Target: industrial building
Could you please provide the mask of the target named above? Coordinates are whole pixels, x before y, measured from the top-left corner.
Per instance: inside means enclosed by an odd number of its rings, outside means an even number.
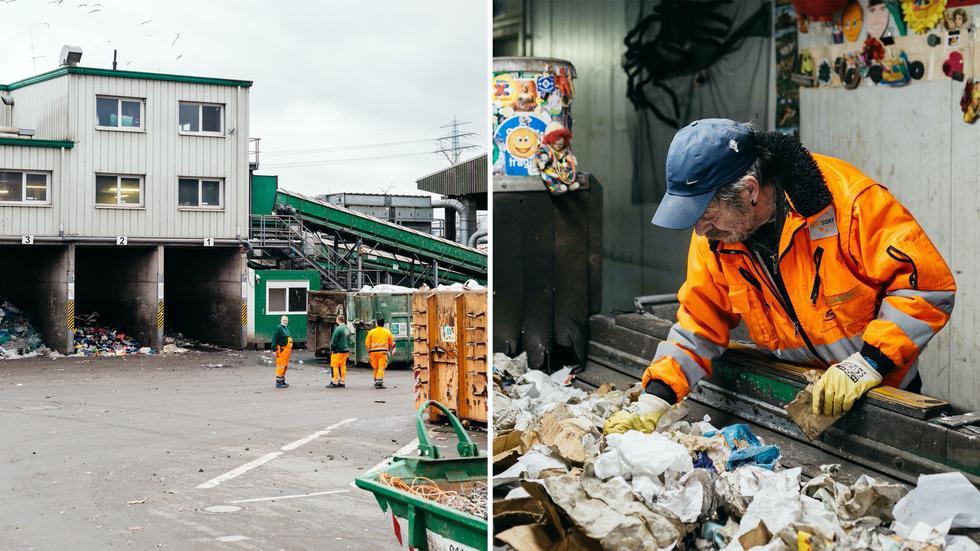
[[[426,233],[433,233],[433,202],[430,196],[414,195],[396,195],[342,192],[318,196],[318,199],[384,220]]]
[[[250,81],[80,67],[81,50],[65,47],[60,68],[0,87],[0,263],[9,268],[0,277],[0,295],[18,303],[31,316],[49,347],[63,353],[73,352],[74,314],[99,311],[102,320],[137,338],[142,345],[161,348],[165,332],[173,331],[221,345],[241,348],[245,341],[245,241],[248,237],[249,135],[248,109]]]

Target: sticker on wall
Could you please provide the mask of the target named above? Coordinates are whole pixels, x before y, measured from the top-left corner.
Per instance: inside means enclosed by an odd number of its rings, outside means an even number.
[[[539,106],[538,101],[537,86],[532,80],[519,81],[517,85],[519,91],[517,95],[516,100],[513,105],[515,111],[520,112],[533,112],[537,110]]]
[[[866,14],[864,24],[868,37],[879,38],[883,36],[889,24],[890,18],[889,12],[883,0],[870,0]]]
[[[441,340],[446,343],[452,343],[456,342],[456,334],[455,327],[451,325],[447,325],[441,327]]]
[[[553,75],[544,75],[537,78],[536,84],[538,92],[542,97],[547,96],[555,91],[555,80]]]
[[[861,32],[863,20],[863,10],[860,4],[856,0],[852,0],[845,8],[842,15],[842,24],[844,36],[848,42],[856,42]]]
[[[394,337],[407,337],[407,324],[403,322],[390,322],[390,329]]]
[[[523,113],[509,118],[501,123],[495,134],[494,139],[503,153],[503,174],[513,176],[519,176],[538,175],[538,170],[533,159],[547,124],[542,118],[530,113]]]

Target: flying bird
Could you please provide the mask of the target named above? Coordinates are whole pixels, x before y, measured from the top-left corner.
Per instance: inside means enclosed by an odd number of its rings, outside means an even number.
[[[148,19],[140,23],[140,26],[142,26],[151,22],[152,22],[152,19]]]
[[[177,56],[176,61],[178,61],[183,57],[182,54],[181,54]]]
[[[175,33],[175,37],[172,42],[171,44],[171,48],[174,45],[179,38],[180,37],[180,33]]]
[[[60,5],[64,0],[52,0],[47,3],[51,4]]]
[[[94,13],[102,11],[101,9],[93,9],[95,10],[91,10],[87,13]]]
[[[6,3],[8,4],[13,2],[16,0],[0,0],[0,2]]]
[[[41,21],[41,22],[36,23],[39,25],[44,25],[50,28],[50,24],[46,22]]]

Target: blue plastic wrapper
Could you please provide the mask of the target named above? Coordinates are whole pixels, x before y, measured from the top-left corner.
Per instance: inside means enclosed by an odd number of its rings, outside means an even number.
[[[713,472],[717,472],[713,462],[709,457],[706,452],[702,451],[696,451],[696,458],[693,464],[693,468],[702,468],[707,469]]]
[[[733,451],[726,465],[730,471],[742,465],[749,464],[772,470],[780,457],[780,449],[774,445],[763,445],[744,422],[727,426],[719,430],[707,433],[703,436],[710,437],[720,433],[724,438],[729,446]],[[743,442],[748,445],[738,449],[738,442]]]

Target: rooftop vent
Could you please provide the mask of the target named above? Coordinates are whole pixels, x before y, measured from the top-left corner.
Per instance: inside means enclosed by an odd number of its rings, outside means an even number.
[[[60,66],[76,66],[80,61],[82,56],[82,52],[81,48],[77,46],[66,45],[61,49],[60,60]]]

